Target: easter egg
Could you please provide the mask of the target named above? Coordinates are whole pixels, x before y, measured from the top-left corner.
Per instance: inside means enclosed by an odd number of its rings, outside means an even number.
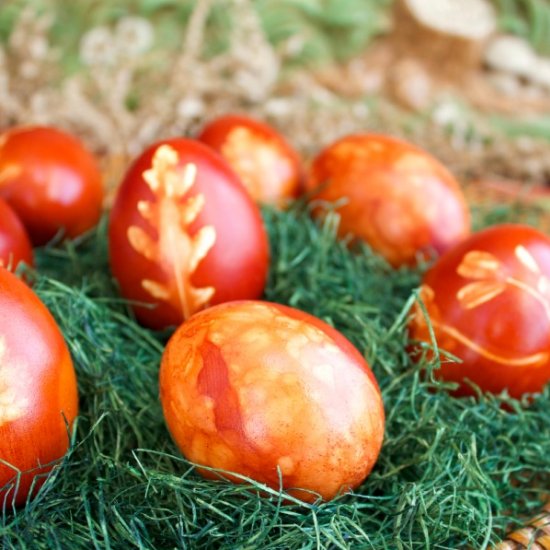
[[[458,358],[458,363],[446,357],[434,374],[444,380],[459,383],[458,395],[473,394],[473,389],[465,380],[473,382],[484,391],[496,393],[506,390],[514,397],[519,397],[525,393],[539,392],[550,379],[550,238],[532,227],[514,224],[505,224],[488,228],[473,235],[447,252],[428,270],[423,278],[420,295],[428,314],[439,348]],[[417,303],[410,322],[410,335],[413,341],[431,343],[428,320]],[[418,344],[412,348],[418,353]]]
[[[109,241],[111,268],[124,297],[132,301],[136,316],[143,325],[158,329],[179,324],[195,312],[215,304],[236,299],[258,298],[263,292],[267,274],[269,255],[267,238],[259,210],[224,159],[199,142],[177,138],[155,144],[138,157],[126,174],[117,194],[110,218]]]
[[[315,501],[319,496],[328,500],[361,484],[373,467],[379,454],[384,434],[384,413],[381,395],[375,378],[364,358],[344,336],[323,321],[296,309],[272,303],[253,301],[240,301],[219,305],[194,315],[178,329],[169,341],[163,356],[160,374],[160,395],[166,422],[176,444],[189,460],[197,464],[240,474],[276,489],[281,485],[291,494],[306,501]],[[210,472],[201,468],[203,476],[216,477]],[[228,479],[238,482],[238,478],[229,474]]]
[[[297,153],[279,132],[267,124],[246,116],[232,115],[224,115],[210,122],[197,138],[221,154],[237,174],[255,201],[278,206],[283,206],[290,200],[298,196],[301,191],[302,179],[301,161]]]
[[[45,244],[61,230],[68,237],[73,238],[92,228],[100,218],[103,195],[101,177],[96,160],[76,137],[51,127],[17,127],[0,134],[0,197],[10,204],[23,223],[35,245]]]
[[[69,352],[58,326],[47,309],[29,287],[4,268],[0,268],[0,507],[23,504],[29,496],[34,496],[55,463],[64,456],[69,446],[71,426],[78,410],[78,399],[75,373]]]
[[[406,142],[387,136],[371,134],[359,134],[345,137],[326,148],[314,159],[308,177],[308,187],[313,201],[340,202],[337,211],[341,218],[339,232],[342,237],[349,235],[367,242],[373,250],[385,257],[394,266],[413,264],[421,257],[440,254],[466,237],[470,231],[470,214],[460,186],[451,174],[441,163],[424,151]]]
[[[9,207],[7,203],[0,199],[0,266],[15,271],[18,264],[22,261],[31,267],[33,264],[33,256],[32,247],[27,232],[19,219],[13,210]]]

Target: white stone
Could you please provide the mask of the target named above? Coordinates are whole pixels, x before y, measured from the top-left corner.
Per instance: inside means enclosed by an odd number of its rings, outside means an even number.
[[[500,35],[491,41],[485,52],[484,58],[486,65],[493,69],[521,76],[527,76],[533,71],[533,67],[537,62],[537,58],[536,54],[528,42],[519,37],[510,35]]]
[[[419,21],[432,28],[448,34],[478,40],[484,39],[493,33],[496,27],[496,15],[492,3],[487,0],[407,0],[406,2],[410,9]]]

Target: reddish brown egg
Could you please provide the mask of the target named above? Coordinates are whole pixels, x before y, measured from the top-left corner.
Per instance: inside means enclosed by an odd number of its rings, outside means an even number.
[[[48,127],[22,127],[12,129],[0,135],[0,197],[10,204],[25,226],[34,245],[44,244],[62,230],[66,236],[73,238],[90,229],[98,222],[101,212],[103,196],[101,177],[98,166],[94,158],[77,138],[57,129]]]
[[[235,171],[253,198],[258,202],[282,206],[301,193],[302,173],[301,161],[297,153],[277,131],[268,125],[252,118],[235,115],[226,115],[213,120],[203,130],[198,139],[220,153]]]
[[[295,309],[267,302],[241,301],[220,305],[195,315],[181,326],[168,343],[162,361],[160,376],[161,399],[167,424],[177,445],[188,459],[198,464],[238,473],[278,489],[280,485],[302,500],[329,499],[358,486],[370,472],[379,455],[384,433],[384,413],[381,395],[375,378],[363,357],[343,335],[319,319]],[[227,476],[231,481],[239,482],[234,476]],[[212,473],[200,470],[207,478]]]
[[[57,324],[41,301],[24,283],[4,268],[0,268],[0,507],[24,503],[32,489],[34,495],[57,460],[63,457],[69,446],[71,426],[78,410],[78,400],[75,374],[69,352]]]
[[[14,211],[4,201],[0,199],[0,267],[5,267],[14,272],[19,263],[23,261],[29,266],[33,266],[33,255],[31,243],[24,227]]]
[[[459,395],[474,393],[471,387],[464,382],[467,378],[485,391],[497,393],[507,389],[511,396],[519,397],[525,393],[539,392],[550,379],[550,238],[537,230],[528,226],[507,224],[492,227],[477,233],[442,256],[424,276],[421,289],[421,297],[426,307],[439,347],[457,357],[461,362],[454,362],[447,358],[435,373],[442,379],[460,383]],[[427,321],[420,307],[416,306],[410,325],[410,337],[416,341],[431,343]]]
[[[155,144],[145,151],[129,169],[120,187],[110,216],[109,239],[111,267],[123,295],[135,303],[134,310],[139,321],[153,328],[163,328],[180,323],[198,310],[226,301],[261,297],[266,280],[269,256],[267,237],[259,210],[224,159],[199,142],[183,139],[172,139]]]
[[[386,136],[374,135],[352,135],[343,138],[321,152],[314,161],[309,174],[308,187],[312,194],[312,199],[333,202],[346,200],[338,209],[341,219],[339,230],[341,237],[350,234],[365,241],[393,265],[412,264],[421,256],[431,253],[439,254],[466,237],[470,231],[470,214],[462,192],[457,182],[442,164],[422,150],[408,143]]]

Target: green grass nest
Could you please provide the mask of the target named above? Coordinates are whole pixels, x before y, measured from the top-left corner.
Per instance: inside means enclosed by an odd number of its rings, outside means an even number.
[[[456,399],[450,396],[445,386],[430,375],[436,364],[413,364],[406,353],[406,317],[424,268],[393,270],[365,246],[351,253],[336,237],[337,218],[331,214],[321,226],[311,221],[306,209],[300,203],[287,212],[263,210],[272,246],[272,265],[265,298],[306,310],[334,325],[363,350],[381,385],[387,417],[385,441],[377,466],[357,492],[324,504],[284,503],[278,491],[265,496],[265,488],[251,481],[241,485],[203,479],[179,453],[166,430],[158,397],[158,365],[168,333],[153,333],[135,324],[110,277],[107,260],[106,219],[95,231],[79,241],[39,250],[35,289],[59,322],[74,358],[78,375],[81,407],[71,450],[35,498],[19,511],[3,510],[0,521],[0,547],[23,549],[183,549],[426,548],[485,548],[501,539],[508,528],[518,526],[526,514],[533,513],[544,500],[544,487],[550,487],[550,393],[548,389],[529,406],[503,395]],[[477,227],[512,219],[536,224],[544,212],[518,206],[504,206],[475,211]]]

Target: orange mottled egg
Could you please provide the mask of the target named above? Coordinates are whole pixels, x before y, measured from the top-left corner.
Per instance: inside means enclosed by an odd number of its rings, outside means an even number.
[[[78,402],[76,378],[69,352],[58,326],[47,309],[29,287],[5,269],[0,267],[0,508],[9,507],[13,504],[23,504],[29,496],[34,496],[56,461],[63,457],[69,446],[71,426],[78,410]]]
[[[460,383],[458,394],[472,394],[474,389],[464,381],[469,379],[485,391],[496,393],[506,390],[513,396],[540,391],[550,379],[550,238],[532,227],[512,224],[505,224],[486,229],[475,234],[443,255],[427,272],[422,281],[421,296],[429,316],[430,323],[440,348],[457,357],[459,362],[444,359],[435,374],[442,379]],[[410,321],[410,337],[417,342],[431,342],[428,320],[418,304]],[[415,344],[412,349],[417,353],[419,347]]]
[[[276,130],[264,123],[246,116],[224,115],[210,122],[197,138],[220,153],[229,163],[251,195],[258,202],[281,206],[299,195],[303,177],[300,157],[291,146]]]
[[[346,200],[338,209],[341,219],[339,230],[341,237],[350,234],[367,242],[374,250],[382,255],[394,266],[415,263],[418,257],[428,254],[439,254],[466,237],[470,232],[470,214],[460,186],[447,169],[428,153],[406,142],[382,135],[357,134],[344,137],[321,152],[314,161],[309,172],[308,185],[313,199],[332,202]]]
[[[160,379],[161,400],[167,424],[176,443],[187,458],[198,464],[242,474],[277,489],[280,485],[298,498],[311,502],[319,495],[324,499],[330,499],[359,485],[370,472],[379,454],[384,434],[384,413],[381,395],[375,378],[363,357],[343,335],[319,319],[293,308],[267,302],[241,301],[220,305],[197,314],[181,326],[169,341],[162,360]]]

